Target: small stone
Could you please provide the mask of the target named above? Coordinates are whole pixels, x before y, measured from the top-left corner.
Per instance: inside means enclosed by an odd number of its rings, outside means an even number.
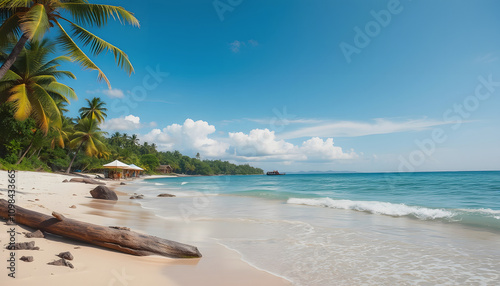
[[[122,182],[121,181],[120,185],[126,185],[126,183]]]
[[[73,196],[77,196],[77,194],[73,194]]]
[[[61,182],[65,183],[70,182],[66,179]]]
[[[75,209],[76,207],[77,206],[73,205],[69,207]]]
[[[75,268],[74,267],[71,263],[67,261],[63,258],[62,259],[56,260],[52,262],[46,264],[50,265],[61,266],[66,266],[71,268]]]
[[[8,225],[15,225],[15,222],[11,220],[9,220],[5,223]]]
[[[25,237],[30,238],[43,238],[45,237],[42,231],[38,230],[35,231],[30,233],[24,233],[25,235]]]
[[[58,257],[68,260],[73,260],[73,255],[68,251],[66,252],[62,252],[57,255]]]
[[[80,249],[82,247],[76,246],[78,247],[74,247],[74,249]]]
[[[28,242],[16,243],[14,245],[14,250],[39,250],[39,247],[36,247],[34,241],[30,241],[32,242]],[[9,249],[10,249],[8,245],[6,248]]]
[[[23,256],[19,259],[26,262],[32,262],[34,260],[33,257],[34,256]]]
[[[133,195],[135,196],[131,196],[130,199],[143,199],[144,197],[144,195]]]
[[[164,194],[160,194],[156,197],[174,197],[176,196],[171,194],[165,193]]]
[[[41,201],[39,199],[35,199],[35,201]]]

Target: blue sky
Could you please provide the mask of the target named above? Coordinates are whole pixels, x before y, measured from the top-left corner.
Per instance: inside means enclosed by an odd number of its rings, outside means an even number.
[[[101,55],[94,59],[111,81],[112,90],[96,80],[97,72],[82,71],[77,65],[64,66],[76,74],[78,81],[67,81],[77,92],[79,99],[70,105],[70,115],[75,117],[85,98],[100,96],[108,105],[108,119],[103,129],[138,135],[143,141],[154,142],[163,150],[178,150],[191,156],[199,152],[203,158],[219,158],[269,169],[288,171],[313,170],[392,171],[463,170],[500,170],[499,132],[500,114],[500,72],[500,38],[497,33],[500,20],[495,14],[500,8],[498,1],[270,1],[145,1],[142,7],[131,1],[106,1],[134,12],[141,24],[140,28],[113,23],[102,29],[92,29],[95,33],[124,50],[129,56],[136,71],[131,77],[115,66],[112,55]]]

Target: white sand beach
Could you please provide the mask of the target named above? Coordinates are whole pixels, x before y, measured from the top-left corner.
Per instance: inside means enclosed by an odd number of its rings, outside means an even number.
[[[5,264],[0,269],[0,285],[30,285],[34,284],[45,285],[200,285],[290,285],[288,281],[257,269],[242,261],[238,254],[212,242],[208,242],[201,247],[197,245],[203,257],[199,259],[176,259],[157,256],[148,256],[144,257],[134,256],[49,234],[44,238],[26,238],[23,233],[35,230],[21,225],[8,226],[3,219],[0,225],[1,262]],[[68,182],[61,182],[72,177],[59,174],[21,171],[16,173],[17,186],[16,205],[28,209],[50,215],[54,210],[69,218],[100,225],[116,225],[129,227],[134,231],[134,225],[144,222],[162,225],[160,219],[130,200],[128,195],[117,191],[119,198],[118,203],[93,199],[89,193],[96,185]],[[9,238],[8,230],[14,226],[17,234],[15,242],[25,242],[34,241],[41,250],[16,250],[16,279],[8,278],[7,261],[10,250],[5,249]],[[55,255],[69,250],[75,258],[72,262],[74,269],[46,264],[60,258]],[[7,199],[7,171],[0,171],[0,198]],[[18,259],[24,255],[34,257],[34,262],[25,262]],[[116,188],[120,183],[115,181],[106,181],[107,187]],[[168,273],[175,273],[174,278]],[[190,244],[189,241],[178,241]],[[126,218],[138,218],[131,220]]]

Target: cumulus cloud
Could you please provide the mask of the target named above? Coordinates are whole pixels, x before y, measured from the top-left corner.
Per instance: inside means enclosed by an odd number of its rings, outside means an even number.
[[[241,132],[233,133],[229,133],[230,144],[233,149],[234,155],[241,158],[261,161],[270,159],[279,160],[304,161],[308,160],[321,161],[328,161],[340,159],[352,159],[358,156],[352,149],[350,153],[344,152],[341,147],[335,146],[332,138],[323,139],[316,137],[310,139],[303,142],[301,146],[298,146],[281,139],[276,138],[275,132],[267,129],[253,129],[248,135]]]
[[[352,150],[346,153],[340,146],[335,146],[332,138],[323,139],[316,137],[303,141],[301,145],[296,145],[276,137],[275,132],[268,129],[253,129],[249,133],[239,132],[219,133],[214,126],[205,121],[199,120],[186,119],[183,124],[172,124],[162,129],[155,128],[145,135],[141,136],[141,140],[151,143],[156,143],[160,150],[167,151],[179,150],[183,153],[192,154],[201,153],[204,157],[240,161],[266,161],[275,162],[318,161],[325,162],[343,159],[353,159],[359,156]]]
[[[117,89],[114,88],[110,89],[105,89],[89,90],[85,91],[90,94],[104,94],[111,98],[122,98],[124,97],[124,93],[121,89]]]
[[[105,130],[116,131],[120,131],[133,130],[141,128],[140,118],[137,116],[132,115],[128,115],[128,116],[116,118],[109,119],[104,122],[101,127]]]
[[[310,139],[303,142],[301,147],[299,148],[300,152],[306,156],[308,160],[315,160],[317,161],[343,159],[352,159],[358,157],[358,156],[352,149],[350,153],[343,152],[342,147],[334,146],[333,138],[328,138],[324,140],[318,137],[314,137]]]
[[[168,126],[163,129],[154,129],[143,137],[143,140],[149,142],[154,142],[163,150],[176,150],[193,153],[194,152],[199,152],[208,157],[216,157],[223,156],[228,148],[228,144],[208,137],[216,131],[215,127],[202,120],[194,121],[191,119],[186,119],[182,125],[178,124],[173,124]]]
[[[283,140],[276,140],[275,132],[267,129],[254,129],[248,134],[244,134],[243,132],[229,133],[230,144],[235,148],[236,153],[246,156],[250,155],[254,156],[258,156],[281,155],[295,152],[296,147],[294,145]]]

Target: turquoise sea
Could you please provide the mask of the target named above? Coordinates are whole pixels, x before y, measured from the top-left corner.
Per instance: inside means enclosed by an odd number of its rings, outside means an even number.
[[[240,254],[245,261],[258,268],[288,279],[298,285],[500,285],[500,172],[430,172],[426,173],[363,173],[341,174],[288,174],[284,176],[229,176],[164,178],[139,181],[127,187],[145,195],[142,206],[155,212],[163,220],[194,226],[192,235],[200,239],[210,239]],[[176,198],[157,198],[160,193],[175,194]]]

